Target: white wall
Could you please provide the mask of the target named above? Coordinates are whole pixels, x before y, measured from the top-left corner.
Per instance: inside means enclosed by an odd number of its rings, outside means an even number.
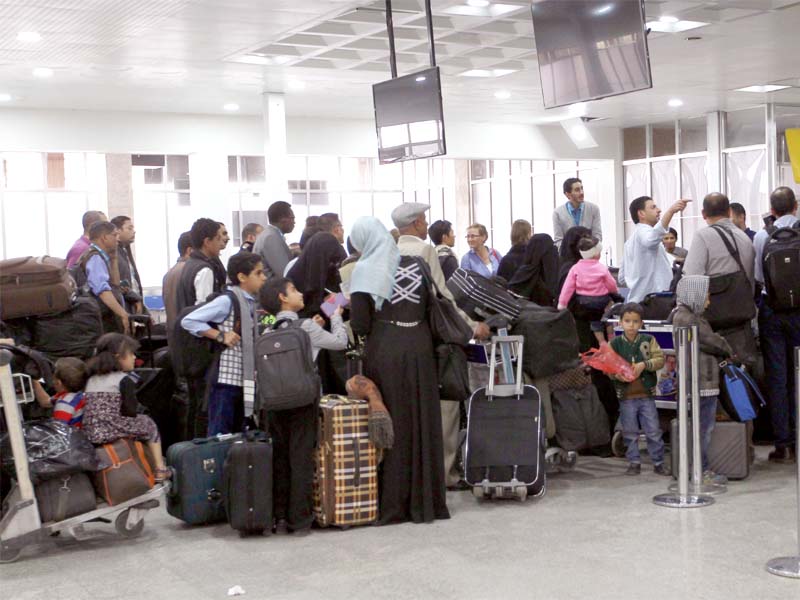
[[[87,151],[110,153],[190,154],[204,152],[229,155],[261,155],[264,150],[263,123],[261,117],[89,111],[1,109],[0,114],[0,151]],[[591,131],[601,146],[587,151],[578,151],[560,126],[498,125],[471,123],[447,123],[446,128],[448,156],[452,158],[583,159],[620,159],[619,131],[614,128],[595,128]],[[289,154],[310,154],[376,157],[376,136],[373,122],[368,120],[326,120],[303,118],[290,118],[287,123],[288,149]]]

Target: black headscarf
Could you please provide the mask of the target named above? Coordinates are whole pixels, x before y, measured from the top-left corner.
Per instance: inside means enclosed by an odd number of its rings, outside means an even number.
[[[338,291],[339,285],[338,266],[348,256],[338,240],[330,233],[326,232],[318,232],[306,244],[300,256],[287,275],[299,291],[303,293],[306,306],[303,313],[316,314],[326,294],[325,290]]]
[[[558,254],[552,238],[546,234],[534,234],[527,245],[523,264],[514,275],[509,283],[509,289],[519,294],[542,306],[551,306],[555,303],[558,271]]]
[[[557,291],[559,295],[571,267],[575,265],[582,258],[578,249],[578,244],[583,237],[591,237],[592,233],[590,229],[582,226],[574,226],[566,231],[560,247]]]
[[[512,246],[510,250],[501,259],[498,267],[497,276],[501,277],[507,281],[510,281],[519,268],[524,264],[524,260],[526,255],[527,247],[527,243],[520,243]]]

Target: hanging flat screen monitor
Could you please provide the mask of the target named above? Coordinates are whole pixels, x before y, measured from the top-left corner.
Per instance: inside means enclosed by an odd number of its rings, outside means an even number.
[[[646,34],[643,0],[533,0],[532,9],[535,42],[545,109],[651,88],[652,83]]]
[[[373,85],[373,94],[380,164],[385,164],[444,155],[446,151],[440,75],[438,66]]]

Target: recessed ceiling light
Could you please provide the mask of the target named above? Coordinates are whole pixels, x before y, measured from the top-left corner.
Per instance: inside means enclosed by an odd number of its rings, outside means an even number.
[[[224,110],[230,112],[234,112],[239,110],[240,106],[236,103],[225,103],[223,107]]]
[[[38,67],[33,69],[32,73],[34,77],[41,78],[49,78],[53,76],[55,72],[51,69],[46,67]]]
[[[665,33],[678,33],[710,25],[706,22],[679,20],[675,21],[664,21],[662,16],[662,20],[646,22],[646,27],[654,32]]]
[[[288,88],[293,91],[301,91],[305,89],[307,85],[303,81],[297,80],[290,80],[288,83]]]
[[[766,84],[768,85],[754,85],[741,88],[734,90],[739,92],[762,93],[767,93],[785,89],[786,89],[792,86],[782,85]]]
[[[677,98],[673,98],[668,101],[668,106],[675,108],[677,108],[683,106],[683,101]]]
[[[511,96],[511,92],[510,92],[506,90],[499,90],[494,93],[494,96],[496,99],[503,100],[509,99]]]
[[[469,6],[477,8],[484,8],[489,6],[490,4],[489,0],[467,0],[466,4]]]
[[[41,36],[38,32],[30,31],[23,32],[19,32],[17,36],[17,40],[21,42],[29,43],[33,43],[37,42],[41,40]]]
[[[674,24],[679,22],[681,20],[676,17],[672,16],[665,16],[667,15],[659,17],[659,21],[662,23]]]
[[[496,77],[500,77],[517,71],[514,69],[494,69],[490,70],[482,69],[473,69],[461,73],[460,76],[469,77],[485,78]]]
[[[13,99],[12,98],[11,94],[5,93],[0,93],[0,102],[9,102]]]

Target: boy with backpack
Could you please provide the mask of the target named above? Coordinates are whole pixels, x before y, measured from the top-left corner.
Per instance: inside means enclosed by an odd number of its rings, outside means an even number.
[[[313,319],[299,319],[298,314],[304,307],[303,295],[287,278],[272,278],[260,291],[260,305],[277,318],[272,330],[265,331],[258,341],[259,421],[263,429],[269,429],[273,442],[273,499],[277,533],[293,532],[296,536],[309,533],[313,518],[313,486],[314,468],[313,455],[316,439],[318,402],[322,388],[314,363],[320,349],[339,351],[346,349],[348,338],[342,318],[342,308],[338,307],[331,317],[331,333],[323,329],[318,316]]]
[[[242,431],[245,418],[252,414],[255,390],[255,341],[257,330],[255,311],[256,297],[266,278],[260,256],[252,253],[242,252],[231,257],[228,264],[227,273],[233,284],[227,291],[193,310],[181,319],[181,327],[196,337],[204,337],[216,343],[222,350],[217,363],[217,368],[211,379],[208,397],[208,436]]]

